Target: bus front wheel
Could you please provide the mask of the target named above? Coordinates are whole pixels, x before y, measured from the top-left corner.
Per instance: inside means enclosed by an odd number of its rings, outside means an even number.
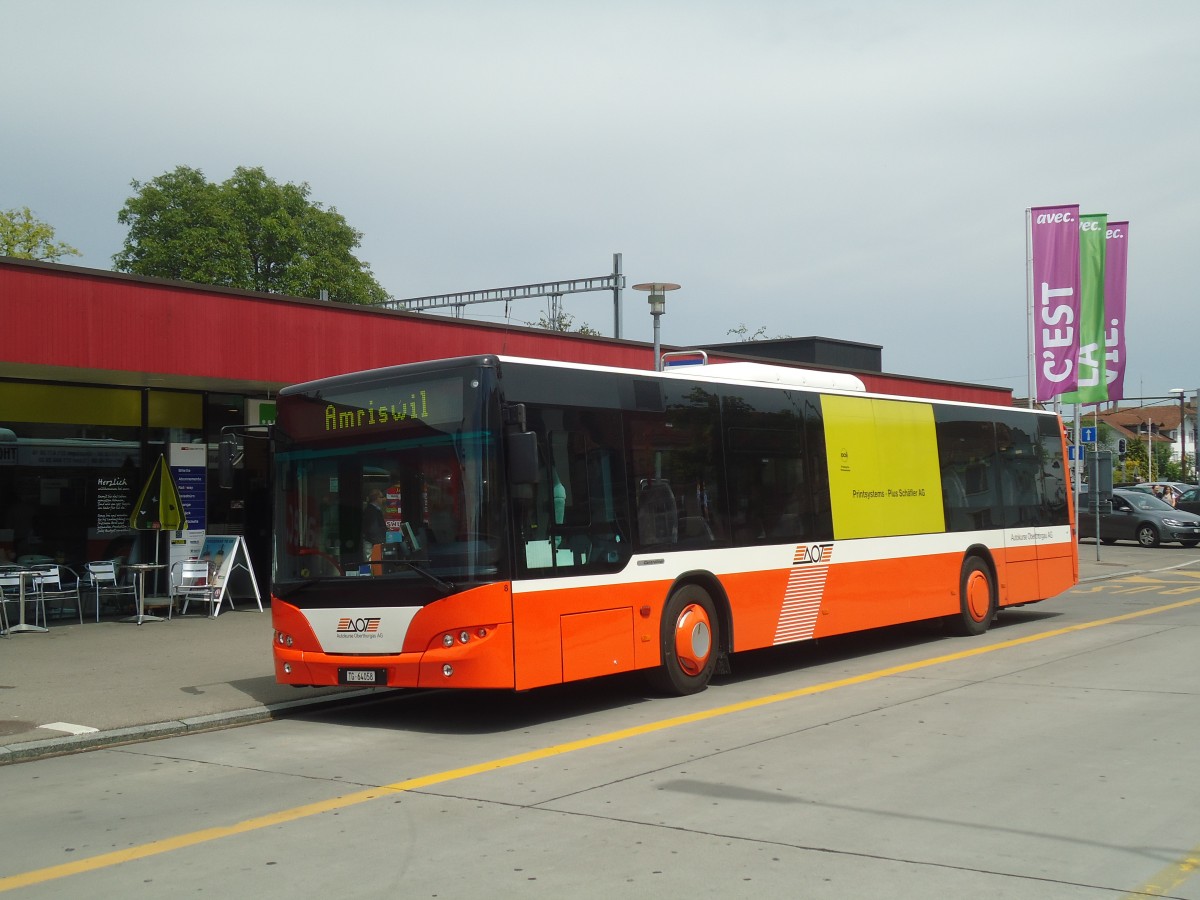
[[[716,667],[719,648],[719,623],[714,602],[706,590],[696,585],[684,585],[670,596],[664,608],[660,634],[662,663],[659,668],[648,672],[647,677],[651,687],[660,692],[675,695],[686,695],[704,691]]]
[[[956,615],[949,617],[948,622],[954,632],[963,635],[979,635],[985,633],[997,611],[997,598],[995,584],[988,566],[983,560],[976,556],[971,556],[964,561],[960,581],[960,612]]]

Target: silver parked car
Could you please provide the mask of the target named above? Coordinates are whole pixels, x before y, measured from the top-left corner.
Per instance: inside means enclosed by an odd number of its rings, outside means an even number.
[[[1186,490],[1195,486],[1188,483],[1167,481],[1141,482],[1133,489],[1149,491],[1155,496],[1167,501],[1177,500]]]
[[[1100,540],[1104,543],[1112,543],[1119,540],[1135,540],[1144,547],[1156,547],[1161,542],[1177,542],[1188,548],[1200,545],[1200,515],[1180,510],[1150,494],[1135,490],[1114,489],[1111,510],[1099,515]],[[1082,495],[1077,512],[1079,534],[1080,538],[1096,536],[1096,514],[1088,510],[1086,495]]]

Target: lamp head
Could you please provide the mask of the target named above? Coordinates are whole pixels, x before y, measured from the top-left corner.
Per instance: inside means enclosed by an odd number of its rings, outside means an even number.
[[[681,289],[679,284],[662,282],[649,282],[633,285],[633,289],[649,292],[648,301],[652,316],[659,316],[665,313],[665,292]]]

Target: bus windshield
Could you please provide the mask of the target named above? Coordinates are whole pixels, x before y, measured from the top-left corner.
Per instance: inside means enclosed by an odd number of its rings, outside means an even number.
[[[441,370],[402,375],[368,373],[355,379],[338,378],[290,389],[279,396],[275,433],[275,548],[273,590],[277,596],[308,604],[368,602],[383,605],[422,605],[456,590],[506,577],[507,563],[501,523],[503,508],[497,471],[498,407],[492,372],[478,369]],[[346,590],[362,591],[357,600],[348,600]]]

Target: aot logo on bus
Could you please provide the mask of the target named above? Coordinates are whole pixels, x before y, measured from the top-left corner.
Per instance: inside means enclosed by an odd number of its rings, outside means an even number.
[[[804,545],[798,545],[794,558],[794,564],[815,564],[829,561],[832,551],[832,543]]]
[[[336,631],[339,636],[369,635],[374,634],[378,631],[381,621],[380,617],[367,617],[357,618],[346,617],[339,619]]]

